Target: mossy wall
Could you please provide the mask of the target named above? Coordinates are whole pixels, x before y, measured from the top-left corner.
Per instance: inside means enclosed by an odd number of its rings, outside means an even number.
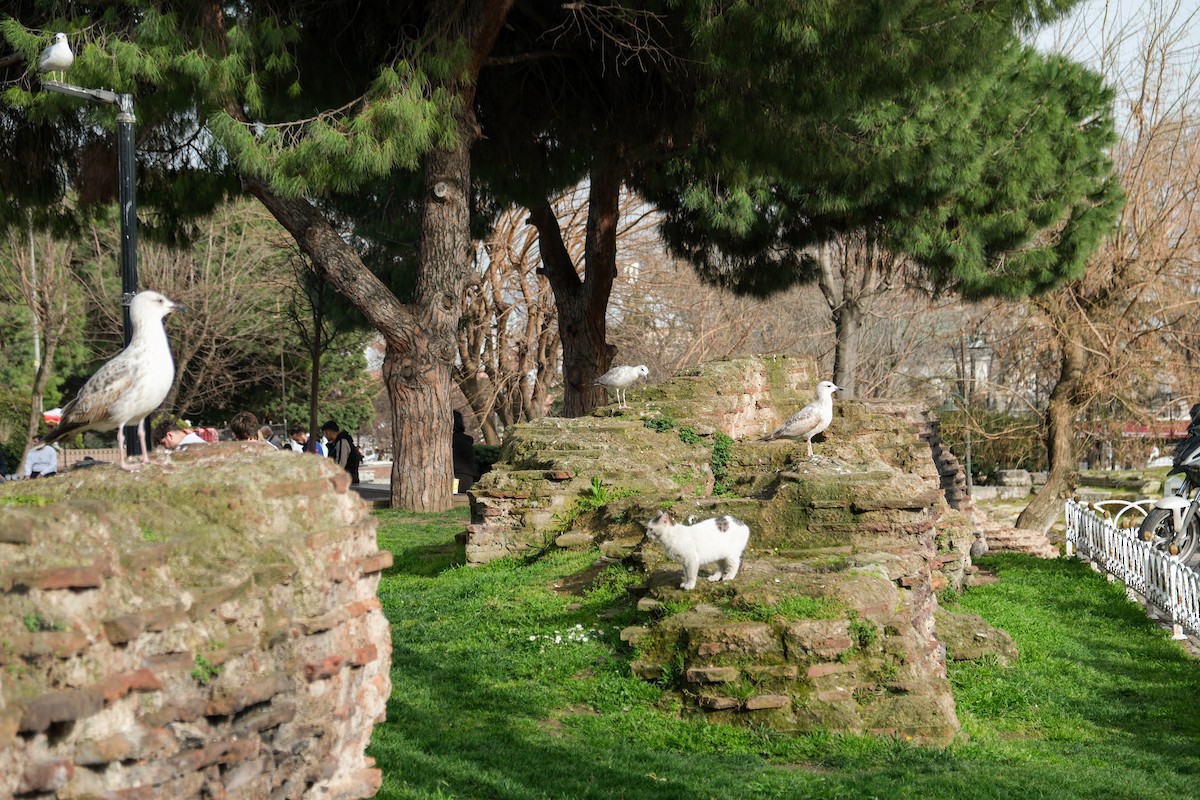
[[[956,466],[942,459],[934,418],[925,410],[899,403],[836,401],[834,422],[815,442],[815,456],[809,459],[803,442],[758,440],[811,399],[820,376],[809,359],[761,355],[706,364],[653,386],[631,389],[628,410],[606,407],[581,420],[546,419],[511,430],[499,463],[471,491],[473,518],[467,534],[467,560],[476,562],[544,546],[598,546],[647,576],[638,592],[645,622],[626,631],[634,673],[672,687],[689,710],[723,721],[769,725],[781,729],[888,733],[944,744],[958,731],[942,645],[935,632],[936,592],[962,588],[976,534],[970,517],[947,504],[947,488],[957,482]],[[662,508],[683,522],[728,513],[748,523],[752,532],[742,571],[732,583],[700,581],[690,593],[678,589],[681,569],[643,541],[645,521]],[[597,503],[591,479],[596,478],[610,496]],[[725,452],[719,463],[712,457],[723,436]]]
[[[363,753],[389,695],[390,632],[375,593],[380,573],[392,560],[376,546],[374,518],[349,486],[346,473],[325,459],[238,443],[200,446],[129,475],[110,465],[67,471],[52,479],[0,484],[0,796],[115,797],[368,797],[377,791],[381,777]]]

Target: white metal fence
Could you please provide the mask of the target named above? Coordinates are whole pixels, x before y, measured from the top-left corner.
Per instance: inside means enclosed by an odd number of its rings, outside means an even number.
[[[1113,522],[1084,505],[1068,500],[1066,504],[1066,526],[1067,554],[1087,559],[1118,579],[1170,617],[1177,638],[1183,638],[1182,629],[1200,635],[1200,573],[1138,538],[1132,531],[1119,529]]]

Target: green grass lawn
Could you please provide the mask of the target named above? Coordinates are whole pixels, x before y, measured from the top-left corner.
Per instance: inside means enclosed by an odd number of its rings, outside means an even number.
[[[624,589],[633,579],[619,566],[595,568],[596,552],[553,552],[532,560],[510,559],[480,567],[466,568],[452,538],[467,522],[466,508],[433,516],[380,511],[379,544],[396,555],[379,588],[393,634],[393,693],[386,723],[377,726],[370,751],[385,774],[381,798],[601,798],[715,800],[757,798],[1200,798],[1200,665],[1125,599],[1121,585],[1108,583],[1080,563],[1001,555],[981,562],[1000,577],[997,583],[968,590],[955,607],[980,614],[1011,633],[1022,653],[1018,664],[951,666],[963,735],[950,749],[936,750],[885,739],[821,734],[793,736],[679,718],[675,705],[657,687],[630,677],[619,629],[638,620]]]

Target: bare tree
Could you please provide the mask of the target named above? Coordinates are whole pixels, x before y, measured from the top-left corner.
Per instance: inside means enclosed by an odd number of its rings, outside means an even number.
[[[1184,12],[1178,3],[1158,0],[1143,5],[1141,29],[1127,24],[1103,30],[1097,62],[1118,90],[1122,139],[1115,160],[1127,200],[1118,227],[1090,262],[1087,276],[1056,293],[1036,300],[1035,306],[1044,318],[1058,356],[1058,372],[1046,414],[1049,481],[1018,519],[1018,527],[1045,531],[1058,516],[1058,495],[1072,485],[1076,459],[1077,422],[1086,412],[1133,413],[1156,388],[1169,363],[1178,361],[1173,349],[1164,350],[1160,343],[1194,339],[1194,332],[1183,332],[1185,320],[1194,319],[1198,299],[1185,280],[1199,253],[1200,143],[1196,118],[1200,52],[1186,40],[1190,28],[1194,28],[1197,11]]]
[[[139,282],[143,288],[152,288],[187,306],[186,313],[173,315],[167,326],[176,363],[176,379],[162,409],[176,415],[191,415],[197,408],[223,405],[236,391],[263,381],[265,376],[274,373],[280,346],[280,319],[276,293],[279,275],[287,269],[274,243],[280,235],[278,226],[251,203],[236,203],[223,206],[201,224],[202,235],[193,247],[183,251],[145,240],[139,247]],[[110,276],[97,274],[87,281],[98,323],[98,334],[110,342],[110,350],[120,346],[121,312]],[[98,262],[111,261],[120,245],[111,227],[92,226],[88,234],[89,257]]]
[[[81,294],[71,269],[76,243],[49,232],[36,231],[32,221],[23,229],[11,228],[7,231],[8,257],[0,261],[0,294],[4,302],[22,304],[30,309],[34,350],[33,375],[23,458],[43,419],[43,399],[53,371],[55,357],[60,346],[69,335],[73,321],[77,323],[82,313]]]

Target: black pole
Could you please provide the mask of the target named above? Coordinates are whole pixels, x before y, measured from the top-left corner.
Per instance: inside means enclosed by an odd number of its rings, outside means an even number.
[[[130,307],[133,297],[138,291],[137,255],[137,230],[135,180],[136,165],[134,128],[135,120],[133,95],[116,93],[110,90],[87,88],[55,81],[43,81],[43,89],[73,97],[117,106],[119,195],[120,215],[123,327],[125,346],[129,345],[133,336]],[[124,433],[127,456],[140,455],[141,450],[135,426],[127,426]]]
[[[136,194],[135,185],[135,174],[136,170],[134,132],[135,119],[132,94],[119,94],[118,99],[119,110],[116,118],[118,126],[118,155],[121,255],[122,303],[124,314],[124,340],[127,347],[133,337],[129,306],[138,290]]]
[[[120,218],[122,296],[124,342],[127,347],[134,336],[129,306],[138,290],[137,251],[137,231],[135,173],[136,168],[134,127],[136,122],[132,94],[119,94],[117,98],[118,156]],[[124,434],[127,456],[134,457],[142,454],[136,426],[126,426]]]

